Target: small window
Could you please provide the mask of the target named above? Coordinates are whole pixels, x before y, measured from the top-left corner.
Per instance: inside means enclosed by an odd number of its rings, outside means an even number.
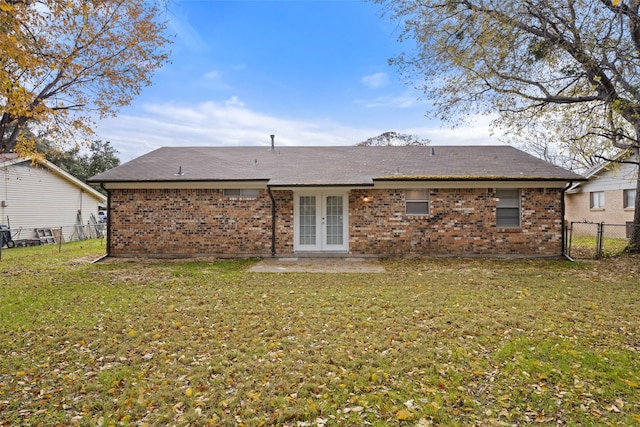
[[[421,189],[419,190],[406,190],[405,196],[406,210],[407,215],[429,215],[429,191],[425,189]]]
[[[591,192],[590,195],[590,208],[593,209],[604,209],[605,203],[605,196],[604,191],[599,191],[597,192]]]
[[[520,227],[520,189],[497,189],[496,194],[498,200],[496,204],[496,227],[515,228]]]
[[[635,189],[629,189],[623,191],[624,203],[624,208],[631,208],[631,209],[635,207],[635,202],[636,196],[637,194]]]
[[[259,189],[224,189],[223,191],[224,197],[232,197],[253,198],[258,198],[260,191]]]

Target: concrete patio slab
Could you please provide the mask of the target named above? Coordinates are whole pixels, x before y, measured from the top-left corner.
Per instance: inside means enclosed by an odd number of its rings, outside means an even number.
[[[331,257],[327,258],[287,257],[278,257],[276,258],[265,258],[249,269],[252,272],[300,272],[323,273],[384,273],[385,269],[376,258],[337,258]]]

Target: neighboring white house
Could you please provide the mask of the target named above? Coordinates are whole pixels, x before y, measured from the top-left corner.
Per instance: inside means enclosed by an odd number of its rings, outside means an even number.
[[[106,196],[46,160],[34,163],[29,159],[19,158],[14,154],[0,154],[0,224],[10,226],[13,239],[34,239],[39,237],[35,229],[53,229],[57,238],[61,227],[64,241],[76,240],[86,236],[86,231],[77,226],[89,224],[92,216],[97,219],[99,210],[106,205]]]
[[[590,169],[584,174],[588,180],[574,185],[565,194],[566,207],[565,214],[567,221],[576,222],[580,221],[613,224],[625,224],[633,221],[636,192],[637,166],[633,164],[607,162]]]

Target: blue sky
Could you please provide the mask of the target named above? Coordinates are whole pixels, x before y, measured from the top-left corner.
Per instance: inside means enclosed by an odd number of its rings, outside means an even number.
[[[476,118],[473,125],[449,129],[447,125],[425,118],[430,103],[421,99],[420,92],[402,83],[397,69],[388,65],[388,60],[411,46],[398,44],[399,26],[381,15],[380,6],[356,0],[229,0],[174,0],[169,3],[169,30],[175,34],[170,63],[157,71],[150,86],[115,118],[99,122],[97,137],[113,144],[123,162],[162,146],[249,146],[270,144],[269,134],[276,134],[276,144],[302,146],[352,145],[386,131],[414,134],[435,144],[476,144],[499,143],[496,137],[490,136],[487,117]]]

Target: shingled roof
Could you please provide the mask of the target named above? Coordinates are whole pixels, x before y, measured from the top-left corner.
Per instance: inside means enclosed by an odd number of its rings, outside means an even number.
[[[236,181],[263,181],[272,186],[370,186],[377,180],[480,181],[518,181],[527,180],[550,181],[574,181],[585,180],[581,176],[542,160],[510,146],[396,146],[374,147],[352,146],[317,147],[280,147],[272,150],[267,147],[163,147],[89,179],[89,182],[101,183],[157,182]]]

